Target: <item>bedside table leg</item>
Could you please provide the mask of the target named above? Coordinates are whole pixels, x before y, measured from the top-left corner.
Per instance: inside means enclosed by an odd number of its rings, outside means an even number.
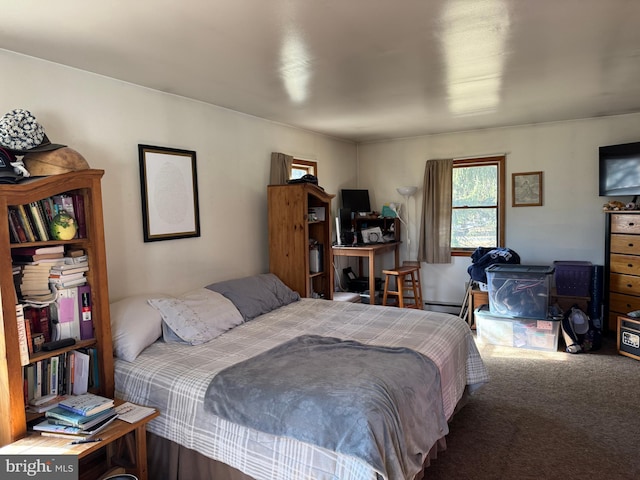
[[[135,462],[136,464],[137,476],[139,480],[148,480],[147,463],[146,433],[146,425],[143,424],[135,429],[135,435],[136,449],[135,447],[136,455]]]

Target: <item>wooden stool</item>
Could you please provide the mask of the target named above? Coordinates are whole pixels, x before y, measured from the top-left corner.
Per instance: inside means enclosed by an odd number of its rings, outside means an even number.
[[[405,260],[403,263],[403,267],[406,266],[415,266],[417,270],[414,277],[407,277],[405,281],[405,301],[408,299],[412,299],[415,304],[422,306],[419,308],[423,308],[422,289],[421,284],[420,265],[420,261],[409,261]],[[414,284],[418,294],[417,300],[412,294]]]
[[[418,283],[417,276],[419,269],[417,266],[409,265],[402,266],[392,270],[382,270],[385,275],[385,281],[382,305],[387,305],[387,297],[392,296],[397,298],[397,305],[401,308],[409,308],[422,309],[422,296],[417,287]],[[396,290],[389,290],[390,278],[396,277]],[[410,289],[413,295],[411,296],[405,296],[406,289]],[[405,299],[414,302],[405,304]]]

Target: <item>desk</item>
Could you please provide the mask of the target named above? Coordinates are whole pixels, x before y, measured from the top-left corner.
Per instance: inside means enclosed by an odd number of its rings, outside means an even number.
[[[394,251],[395,260],[394,268],[399,266],[399,248],[401,241],[381,244],[374,244],[359,246],[346,246],[336,245],[332,247],[333,256],[358,257],[359,261],[359,275],[363,277],[363,258],[368,258],[369,284],[370,303],[374,305],[375,299],[375,256],[388,252]]]

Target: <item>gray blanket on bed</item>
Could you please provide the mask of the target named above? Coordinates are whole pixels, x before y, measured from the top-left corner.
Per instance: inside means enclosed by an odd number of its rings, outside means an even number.
[[[207,390],[204,402],[204,409],[232,422],[280,436],[287,436],[362,459],[390,479],[410,478],[420,471],[425,456],[438,439],[449,432],[443,411],[439,370],[430,359],[408,348],[372,346],[350,341],[312,335],[303,335],[247,360],[220,371],[212,380]]]

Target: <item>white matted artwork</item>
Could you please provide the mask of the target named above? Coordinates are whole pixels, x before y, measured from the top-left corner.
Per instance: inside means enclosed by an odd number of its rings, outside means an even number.
[[[146,145],[138,145],[139,152],[144,242],[200,236],[199,213],[196,162],[196,152],[192,151]]]

